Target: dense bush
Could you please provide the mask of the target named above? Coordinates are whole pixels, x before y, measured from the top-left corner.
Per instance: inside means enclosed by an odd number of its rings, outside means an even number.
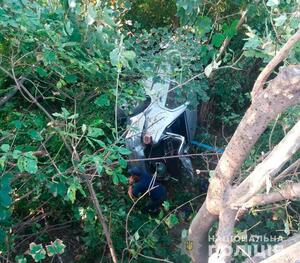
[[[177,103],[187,99],[192,102],[190,107],[209,108],[199,117],[206,120],[204,130],[220,135],[224,123],[229,136],[250,102],[249,93],[259,70],[274,54],[278,35],[281,41],[285,40],[297,29],[299,16],[293,13],[296,1],[283,1],[278,7],[274,1],[267,1],[267,11],[263,3],[255,6],[244,1],[221,1],[217,4],[200,4],[196,1],[87,1],[1,0],[0,5],[0,222],[0,258],[20,262],[58,259],[70,262],[71,258],[77,262],[93,262],[95,258],[109,260],[106,240],[84,180],[93,179],[97,197],[107,221],[118,256],[126,261],[149,262],[145,256],[167,258],[176,262],[189,262],[176,245],[186,237],[186,228],[193,212],[196,208],[191,201],[187,213],[175,208],[195,197],[199,190],[182,195],[187,188],[170,183],[171,195],[158,218],[152,218],[135,210],[127,217],[128,212],[132,204],[127,195],[126,159],[129,152],[124,145],[124,127],[117,122],[117,106],[130,112],[138,102],[145,98],[141,79],[155,75],[159,66],[165,63],[171,65],[171,76],[176,87],[172,98],[178,98]],[[248,6],[249,19],[240,30],[235,29],[240,16],[238,12]],[[225,38],[233,38],[219,62],[214,61]],[[287,62],[298,63],[300,46],[298,44]],[[282,135],[282,130],[277,126],[273,132],[276,142]],[[249,167],[259,153],[258,149],[249,160]],[[268,21],[257,19],[262,13],[268,15]],[[299,112],[297,107],[287,116],[294,116]],[[279,119],[282,126],[286,125],[285,115]],[[263,138],[262,145],[268,145],[268,138]],[[180,225],[178,234],[174,229],[175,225]]]

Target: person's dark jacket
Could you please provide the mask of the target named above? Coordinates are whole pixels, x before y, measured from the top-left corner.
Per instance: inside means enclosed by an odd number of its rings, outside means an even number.
[[[153,178],[150,174],[145,171],[144,171],[138,167],[135,167],[131,169],[130,168],[129,173],[133,174],[139,177],[139,181],[134,184],[132,194],[136,197],[137,197],[141,194],[143,194],[148,191],[149,188],[153,188],[149,193],[151,199],[155,200],[164,199],[166,195],[166,191],[165,187],[155,182],[153,186]]]

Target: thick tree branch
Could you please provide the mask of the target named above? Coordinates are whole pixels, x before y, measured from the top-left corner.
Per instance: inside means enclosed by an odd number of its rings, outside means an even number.
[[[195,217],[194,218],[189,229],[189,241],[191,241],[193,246],[192,250],[190,251],[190,255],[192,259],[193,262],[202,263],[207,263],[208,261],[208,233],[211,227],[218,217],[214,215],[210,214],[206,207],[205,201]]]
[[[297,263],[300,258],[299,254],[300,246],[300,241],[296,243],[287,247],[279,252],[278,252],[272,256],[260,262],[263,263]]]
[[[271,181],[271,179],[280,169],[296,152],[300,147],[300,120],[288,133],[276,147],[272,151],[264,161],[258,165],[252,173],[233,191],[228,203],[233,207],[241,206],[245,203],[262,189],[266,184],[267,180]]]
[[[256,206],[260,206],[270,204],[281,201],[286,200],[291,200],[300,198],[300,183],[293,183],[295,184],[290,184],[286,185],[283,189],[269,193],[270,194],[263,194],[257,195],[253,197],[247,202],[243,205],[244,207],[248,208]]]
[[[300,234],[297,234],[279,243],[276,247],[276,252],[278,252],[282,251],[292,245],[300,242]],[[270,254],[265,252],[267,251],[263,251],[254,256],[254,257],[249,258],[243,262],[246,263],[251,263],[256,262],[254,263],[260,262],[264,262],[263,260],[267,258],[269,255]],[[283,261],[281,263],[285,262],[289,263],[294,261]],[[273,250],[272,253],[275,254],[275,250]],[[298,250],[299,252],[299,247]],[[286,258],[288,258],[287,256]]]
[[[215,170],[215,175],[211,178],[206,200],[196,216],[192,224],[193,233],[192,234],[194,247],[191,256],[193,262],[207,262],[204,254],[200,247],[207,243],[207,240],[203,240],[204,237],[198,229],[205,220],[205,216],[212,219],[213,215],[218,216],[223,209],[228,206],[226,195],[226,189],[230,189],[234,178],[238,173],[243,163],[247,157],[250,151],[266,128],[270,122],[286,109],[299,103],[300,101],[300,65],[291,65],[281,70],[277,76],[270,83],[267,89],[263,89],[262,87],[274,68],[287,56],[288,52],[297,41],[300,36],[300,29],[296,34],[279,52],[267,69],[260,74],[259,79],[256,84],[260,92],[257,92],[257,88],[254,88],[252,104],[247,111],[226,148]],[[207,233],[209,224],[204,228]],[[240,194],[244,195],[244,192]]]
[[[213,253],[209,259],[209,263],[230,263],[231,261],[232,248],[231,246],[233,238],[233,233],[235,224],[235,220],[237,212],[237,210],[233,210],[229,208],[224,208],[220,213],[219,220],[219,224],[217,234],[216,245],[216,249],[215,253]]]
[[[268,78],[278,64],[282,62],[288,55],[290,51],[293,47],[300,39],[300,28],[287,42],[279,51],[276,55],[267,65],[260,74],[255,83],[252,92],[252,98],[255,99],[255,98],[258,93],[259,92],[263,90],[263,87]]]
[[[300,165],[300,159],[298,159],[293,163],[277,176],[276,175],[276,179],[275,177],[273,181],[274,184],[280,181],[281,181],[292,173],[296,172],[299,169]]]
[[[215,175],[211,180],[207,197],[207,207],[210,212],[216,215],[218,215],[221,208],[224,207],[223,202],[223,197],[225,189],[229,187],[234,177],[239,171],[244,161],[247,157],[251,149],[266,128],[269,122],[276,118],[282,111],[300,102],[300,66],[291,65],[283,69],[271,83],[270,83],[268,88],[259,93],[245,114],[224,152],[215,170]]]

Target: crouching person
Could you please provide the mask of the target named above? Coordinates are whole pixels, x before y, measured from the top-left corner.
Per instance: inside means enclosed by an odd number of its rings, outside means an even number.
[[[162,204],[166,198],[166,190],[164,186],[154,181],[152,176],[150,174],[139,167],[133,167],[128,171],[130,175],[129,182],[130,186],[129,187],[128,193],[131,199],[137,198],[142,195],[148,191],[147,195],[150,197],[150,200],[142,211],[143,212],[147,212],[153,214],[158,214],[160,210]]]

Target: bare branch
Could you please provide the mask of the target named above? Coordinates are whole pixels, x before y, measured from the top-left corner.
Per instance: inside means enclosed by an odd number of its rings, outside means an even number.
[[[283,189],[266,194],[257,195],[253,197],[247,202],[245,203],[244,207],[250,208],[251,207],[265,205],[285,200],[291,200],[295,199],[300,198],[300,183],[293,183],[295,184],[290,184],[286,185]]]
[[[97,199],[97,197],[91,181],[87,179],[86,182],[87,185],[90,193],[91,198],[95,208],[100,222],[103,228],[104,233],[109,247],[113,262],[116,263],[118,262],[117,256],[114,248],[110,234],[109,229],[106,222],[106,218],[104,216],[101,208]]]
[[[0,101],[0,107],[1,107],[7,102],[17,93],[18,89],[15,87],[12,91],[3,97]]]
[[[222,44],[221,48],[220,49],[219,53],[215,61],[218,62],[221,58],[223,54],[230,42],[232,37],[227,37]],[[244,10],[246,11],[243,11],[240,19],[236,27],[236,31],[237,29],[238,31],[244,22],[246,18],[246,15],[248,10]]]
[[[299,169],[300,165],[300,159],[298,159],[288,167],[275,178],[274,179],[273,183],[275,184],[276,183],[283,180],[285,178],[290,175],[290,173],[296,172]]]

